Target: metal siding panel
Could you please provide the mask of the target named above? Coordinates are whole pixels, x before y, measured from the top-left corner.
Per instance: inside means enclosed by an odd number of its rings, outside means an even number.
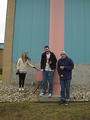
[[[73,59],[75,63],[90,63],[90,55],[89,51],[90,53],[89,45],[88,45],[90,42],[90,36],[89,32],[90,26],[90,13],[89,15],[90,9],[90,1],[88,0],[65,0],[65,49],[70,57],[72,57],[72,59]]]
[[[29,52],[29,56],[33,62],[39,62],[41,54],[43,51],[44,46],[49,44],[49,24],[50,8],[50,0],[21,0],[17,0],[16,3],[16,10],[15,25],[14,40],[13,47],[14,45],[13,52],[13,61],[17,61],[17,60],[21,55],[22,52],[27,51]]]
[[[0,49],[3,49],[4,47],[4,43],[0,43]]]

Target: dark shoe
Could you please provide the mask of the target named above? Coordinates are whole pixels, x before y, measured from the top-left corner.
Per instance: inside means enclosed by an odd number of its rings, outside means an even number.
[[[66,103],[65,102],[65,100],[61,100],[60,102],[59,100],[59,105]]]
[[[69,105],[69,101],[66,101],[65,104],[65,106],[68,106]]]

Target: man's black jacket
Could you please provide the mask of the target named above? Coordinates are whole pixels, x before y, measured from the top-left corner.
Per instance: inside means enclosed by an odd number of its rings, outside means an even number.
[[[50,66],[51,70],[54,70],[56,68],[56,64],[57,60],[55,55],[53,54],[55,53],[50,52],[50,55],[49,62],[51,62]],[[46,58],[47,60],[46,56],[46,52],[44,52],[41,57],[41,69],[45,69],[46,65]]]

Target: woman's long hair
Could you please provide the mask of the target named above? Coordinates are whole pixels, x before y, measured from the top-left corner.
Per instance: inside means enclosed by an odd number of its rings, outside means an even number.
[[[23,62],[27,62],[25,61],[30,60],[30,58],[28,57],[26,52],[22,53],[22,58]]]

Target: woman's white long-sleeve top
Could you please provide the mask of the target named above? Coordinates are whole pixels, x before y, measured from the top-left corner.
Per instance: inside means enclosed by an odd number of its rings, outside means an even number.
[[[30,67],[35,67],[31,64],[30,63],[28,59],[26,62],[23,62],[22,58],[19,58],[17,64],[17,71],[18,69],[20,73],[21,72],[22,74],[22,72],[26,73],[27,71],[28,64]]]

